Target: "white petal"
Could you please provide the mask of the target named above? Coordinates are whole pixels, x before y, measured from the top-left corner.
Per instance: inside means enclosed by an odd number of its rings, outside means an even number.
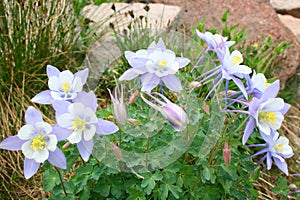
[[[68,113],[65,113],[63,114],[59,116],[58,115],[57,121],[58,125],[64,128],[70,128],[72,127],[72,123],[74,120],[74,116],[72,114]]]
[[[48,81],[48,85],[50,90],[58,91],[60,87],[61,83],[61,82],[58,77],[54,76],[53,76],[51,77],[50,77]]]
[[[57,146],[57,137],[54,135],[52,134],[48,136],[47,147],[48,150],[53,152],[53,150],[54,152]]]
[[[284,106],[284,100],[280,98],[270,98],[270,99],[261,105],[260,107],[262,111],[280,111]]]
[[[80,117],[78,116],[84,117],[81,115],[83,115],[85,111],[85,107],[84,104],[77,102],[72,104],[70,104],[72,105],[68,107],[70,108],[69,112],[75,114],[74,115],[74,117]],[[71,109],[71,112],[70,111]]]
[[[20,130],[18,132],[18,137],[22,140],[26,140],[30,139],[34,136],[35,130],[33,126],[29,124],[22,126]]]
[[[254,74],[251,79],[251,80],[253,83],[253,88],[257,88],[259,91],[264,92],[266,88],[267,81],[264,75],[265,74],[259,73],[258,74]]]
[[[271,134],[271,130],[268,124],[264,123],[260,123],[259,121],[258,126],[259,130],[263,132],[264,134],[269,135]]]
[[[61,82],[62,83],[66,82],[70,84],[70,86],[73,81],[74,77],[73,73],[68,70],[66,70],[64,71],[59,74],[59,78]]]
[[[78,77],[77,76],[73,82],[72,86],[73,92],[78,92],[82,91],[83,85],[81,78]]]
[[[39,163],[41,163],[47,160],[49,156],[49,152],[47,148],[42,149],[44,150],[39,150],[35,151],[34,156],[34,160]]]
[[[34,150],[30,147],[32,142],[31,140],[30,140],[26,142],[22,145],[21,149],[22,147],[22,152],[26,158],[31,159],[35,158],[34,157]]]
[[[274,124],[270,124],[270,127],[275,130],[278,130],[281,126],[283,119],[284,121],[284,116],[279,112],[274,112],[276,117],[275,122]]]
[[[45,122],[37,122],[35,125],[36,128],[38,132],[42,134],[42,135],[46,135],[50,133],[52,130],[52,126],[49,124]]]
[[[87,129],[83,132],[84,140],[87,141],[91,140],[95,134],[96,133],[96,129],[95,125],[90,125],[89,129]]]
[[[64,98],[62,97],[60,92],[56,91],[50,91],[50,93],[51,97],[55,100],[64,100]]]
[[[97,123],[98,121],[98,120],[94,111],[90,108],[86,108],[84,114],[84,118],[87,122],[92,123]]]
[[[74,132],[67,138],[69,142],[73,144],[76,143],[80,142],[82,138],[82,132]]]

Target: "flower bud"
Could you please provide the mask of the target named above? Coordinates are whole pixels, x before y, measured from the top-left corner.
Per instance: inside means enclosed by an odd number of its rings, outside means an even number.
[[[114,154],[121,160],[123,160],[122,154],[120,150],[116,144],[112,142],[111,144]]]
[[[227,140],[224,144],[223,149],[223,156],[226,166],[228,167],[230,163],[231,159],[231,154],[230,147],[228,142]]]
[[[132,104],[132,102],[133,104],[136,99],[138,95],[138,90],[136,90],[132,95],[129,100],[128,105]]]
[[[116,119],[119,124],[124,125],[127,121],[127,116],[126,107],[124,101],[124,93],[122,85],[121,86],[121,96],[122,97],[118,98],[117,89],[115,89],[115,93],[114,97],[109,89],[108,90],[113,104],[114,110],[114,114]]]
[[[129,118],[128,117],[127,121],[133,124],[135,124],[139,121],[137,119]]]
[[[155,102],[159,103],[162,107],[158,106],[155,104],[149,101],[142,96],[141,96],[144,101],[145,102],[152,107],[157,110],[160,111],[163,116],[169,121],[173,128],[177,131],[181,131],[185,129],[189,121],[188,117],[185,111],[179,106],[173,103],[166,98],[166,97],[159,93],[155,92],[154,92],[150,94],[149,93],[146,93],[148,96],[152,98]],[[161,97],[165,102],[163,102],[158,99],[152,95],[151,94],[156,94],[157,95]]]

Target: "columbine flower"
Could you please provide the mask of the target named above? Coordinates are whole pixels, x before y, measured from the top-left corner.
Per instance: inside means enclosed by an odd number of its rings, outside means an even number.
[[[149,101],[141,95],[141,96],[144,101],[145,102],[153,108],[157,110],[169,121],[173,128],[177,131],[181,131],[185,129],[189,121],[187,115],[183,109],[177,105],[168,100],[166,97],[159,93],[155,92],[154,92],[150,94],[148,93],[146,93],[148,96],[152,98],[155,102],[159,103],[162,107],[160,107],[153,103]],[[165,102],[163,102],[158,99],[151,94],[153,94],[155,94],[161,97]]]
[[[229,47],[235,44],[235,41],[227,41],[228,38],[226,37],[224,37],[218,34],[214,34],[214,35],[210,32],[201,33],[200,31],[196,30],[196,34],[207,44],[207,50],[205,51],[209,51],[210,50],[218,52],[218,49],[222,49],[225,47]]]
[[[118,127],[116,125],[109,121],[97,118],[95,113],[97,108],[97,102],[95,94],[92,92],[87,93],[83,92],[77,95],[79,96],[75,100],[74,104],[66,101],[54,101],[52,104],[56,112],[56,117],[58,125],[63,128],[67,129],[71,132],[63,137],[73,144],[76,143],[80,154],[84,161],[88,161],[93,149],[94,144],[93,139],[94,135],[97,134],[104,135],[111,134],[117,131]]]
[[[128,51],[125,52],[125,56],[132,68],[126,71],[119,79],[120,81],[125,80],[131,80],[141,75],[140,79],[142,83],[142,91],[146,91],[149,92],[159,84],[162,84],[163,81],[167,88],[176,92],[180,91],[182,88],[180,81],[175,75],[179,69],[184,67],[189,64],[190,60],[182,57],[176,57],[175,53],[170,50],[167,50],[163,41],[160,39],[156,45],[154,41],[146,50],[143,49],[136,52],[136,53]]]
[[[270,84],[268,83],[266,78],[264,74],[260,73],[255,74],[257,73],[254,70],[252,75],[251,80],[249,75],[245,76],[245,77],[247,81],[247,85],[248,87],[246,89],[248,94],[253,94],[254,97],[259,98],[260,98],[265,91],[266,89]]]
[[[58,140],[56,135],[52,133],[52,127],[47,123],[43,121],[42,116],[35,108],[29,107],[25,114],[25,119],[27,124],[22,127],[18,132],[17,136],[10,136],[0,143],[0,148],[8,150],[22,150],[22,152],[25,156],[24,165],[24,174],[26,179],[28,179],[34,175],[37,171],[41,163],[45,162],[47,160],[53,165],[60,168],[66,169],[66,159],[64,155],[60,149],[56,147]]]
[[[237,112],[246,114],[250,116],[245,128],[243,137],[242,141],[244,145],[256,126],[262,133],[266,135],[270,135],[273,130],[279,129],[284,118],[284,114],[287,112],[291,105],[284,103],[284,100],[280,98],[274,98],[277,96],[279,89],[279,81],[277,80],[268,86],[265,91],[262,95],[260,99],[254,97],[251,102],[242,101],[238,100],[233,100],[233,101],[241,103],[249,107],[249,111],[233,110],[227,110],[227,112]]]
[[[287,164],[284,159],[285,158],[289,158],[293,156],[293,151],[291,147],[289,145],[289,141],[286,137],[280,136],[279,138],[279,133],[273,130],[272,134],[268,135],[262,134],[261,135],[266,142],[265,144],[258,144],[250,145],[247,147],[265,146],[266,148],[259,151],[250,157],[253,157],[261,154],[266,153],[266,155],[260,159],[259,163],[263,161],[265,159],[267,159],[267,169],[271,169],[272,163],[272,159],[273,159],[275,163],[281,171],[282,171],[287,175],[288,175],[288,171]]]
[[[36,95],[31,101],[36,103],[45,104],[51,104],[53,100],[66,100],[70,101],[76,98],[77,94],[82,91],[83,86],[86,82],[89,70],[87,69],[79,71],[78,72],[74,74],[68,70],[67,70],[60,72],[57,68],[50,65],[48,65],[47,68],[47,75],[49,79],[48,82],[49,90],[44,91]]]
[[[234,82],[239,88],[243,95],[247,98],[247,93],[243,83],[239,78],[243,78],[245,75],[250,74],[252,70],[248,66],[242,65],[243,59],[242,55],[239,51],[235,50],[231,53],[229,52],[229,48],[225,46],[225,51],[224,55],[221,56],[223,57],[219,57],[221,65],[209,71],[202,74],[195,79],[195,80],[202,79],[195,87],[198,85],[202,84],[204,82],[208,79],[214,76],[217,76],[214,81],[213,86],[209,93],[208,92],[207,97],[221,84],[224,79],[226,80],[226,93],[227,95],[229,79],[234,81]]]
[[[124,98],[124,90],[122,84],[120,90],[121,96],[122,97],[118,98],[117,89],[116,87],[115,89],[115,93],[113,96],[110,90],[108,89],[110,95],[114,108],[114,113],[118,123],[122,125],[126,124],[127,120],[126,105],[125,107]]]

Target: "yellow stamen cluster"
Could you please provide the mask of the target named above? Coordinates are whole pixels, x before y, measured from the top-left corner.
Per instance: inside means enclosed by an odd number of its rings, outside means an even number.
[[[277,144],[275,148],[278,152],[283,153],[283,144],[281,143],[279,144]]]
[[[167,61],[163,60],[159,62],[158,63],[158,67],[161,69],[167,65]]]
[[[242,57],[238,56],[234,56],[232,59],[232,64],[235,65],[243,62],[243,61]]]
[[[40,135],[36,136],[36,137],[32,139],[32,142],[30,148],[32,148],[34,150],[43,150],[47,144],[46,143],[45,141],[44,143],[44,138]]]
[[[266,122],[270,124],[275,124],[276,120],[276,116],[274,112],[260,112],[258,118],[259,116],[259,121],[262,122]]]
[[[82,131],[85,130],[86,125],[86,121],[78,117],[76,117],[76,118],[72,123],[72,127],[75,131],[76,130]]]
[[[71,88],[69,83],[68,82],[64,82],[61,86],[64,93],[67,94],[69,93]]]

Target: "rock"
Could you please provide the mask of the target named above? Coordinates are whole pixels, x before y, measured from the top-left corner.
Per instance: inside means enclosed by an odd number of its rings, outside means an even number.
[[[270,0],[270,3],[274,10],[281,14],[286,14],[291,15],[295,17],[300,18],[300,0]]]
[[[280,20],[286,27],[290,29],[297,38],[299,43],[300,43],[300,18],[296,18],[292,16],[288,15],[284,15],[278,14],[278,16]]]
[[[236,1],[218,0],[192,0],[188,1],[182,0],[155,0],[160,3],[164,2],[167,4],[181,6],[182,10],[180,17],[182,22],[186,28],[186,31],[190,31],[190,27],[197,25],[198,22],[205,18],[205,29],[217,28],[217,33],[222,30],[221,18],[224,12],[228,9],[230,10],[228,17],[228,25],[231,26],[238,24],[240,28],[246,27],[246,32],[250,32],[246,40],[247,43],[259,42],[264,40],[266,37],[270,36],[279,43],[283,40],[294,42],[287,50],[284,57],[282,65],[277,68],[273,76],[280,79],[282,89],[287,80],[295,74],[300,62],[300,46],[293,33],[286,28],[279,19],[276,13],[270,5],[267,0]]]
[[[181,7],[159,4],[150,4],[134,3],[130,4],[124,3],[103,3],[99,6],[89,5],[83,8],[82,13],[83,16],[93,22],[92,25],[100,25],[98,28],[98,34],[104,34],[98,42],[91,47],[87,56],[82,65],[90,69],[90,75],[88,84],[91,88],[95,88],[105,69],[113,63],[116,59],[120,57],[122,53],[116,43],[116,38],[112,35],[113,31],[110,27],[113,25],[115,31],[120,34],[126,34],[130,29],[129,27],[141,26],[146,27],[150,30],[150,34],[153,34],[165,31],[175,19],[180,11]],[[145,19],[147,16],[147,23]],[[142,18],[145,20],[140,20]]]

